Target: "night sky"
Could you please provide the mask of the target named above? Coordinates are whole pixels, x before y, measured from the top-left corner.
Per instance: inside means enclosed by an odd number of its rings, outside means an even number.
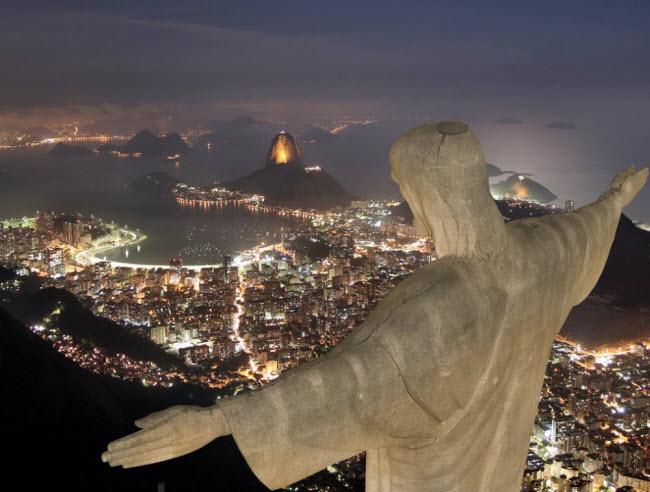
[[[290,1],[23,1],[3,0],[0,18],[0,127],[31,124],[78,115],[99,119],[117,114],[156,117],[165,113],[211,117],[240,112],[300,119],[370,114],[382,118],[464,119],[478,131],[488,159],[502,167],[548,175],[546,181],[561,198],[593,199],[609,181],[613,172],[631,163],[647,164],[650,133],[650,1],[441,2]],[[641,219],[650,221],[650,190],[630,209]]]

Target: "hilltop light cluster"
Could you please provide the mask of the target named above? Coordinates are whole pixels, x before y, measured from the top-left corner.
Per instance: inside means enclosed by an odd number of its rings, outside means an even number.
[[[302,165],[302,152],[298,144],[295,140],[293,136],[285,131],[281,131],[275,136],[270,145],[266,158],[266,166],[269,167],[280,165]]]

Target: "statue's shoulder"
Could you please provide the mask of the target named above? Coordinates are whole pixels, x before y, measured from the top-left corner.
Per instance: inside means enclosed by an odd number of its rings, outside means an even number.
[[[436,290],[442,288],[455,260],[451,257],[446,257],[430,263],[422,267],[396,285],[374,308],[360,325],[342,342],[335,348],[339,351],[366,339],[370,334],[387,322],[396,311],[403,308],[405,303],[424,294],[435,295]]]
[[[488,262],[468,258],[444,257],[415,273],[397,286],[391,294],[391,299],[375,309],[382,316],[375,319],[365,335],[379,342],[397,366],[412,397],[440,420],[445,420],[467,405],[491,364],[492,359],[498,351],[498,345],[506,311],[507,295],[500,287],[496,273]]]
[[[505,293],[500,288],[500,284],[497,274],[488,262],[468,258],[449,256],[440,259],[422,268],[394,288],[391,301],[377,306],[376,310],[386,315],[384,321],[375,334],[393,331],[395,326],[400,328],[396,331],[403,333],[407,325],[426,327],[430,331],[437,332],[440,337],[456,336],[457,332],[453,326],[468,325],[483,317],[491,318],[491,314],[506,302]]]
[[[506,310],[507,295],[499,286],[495,271],[484,261],[448,256],[425,266],[403,281],[379,303],[363,323],[332,351],[337,354],[370,339],[380,344],[398,368],[410,395],[439,421],[446,420],[468,403],[486,372],[495,353]]]
[[[470,322],[477,314],[479,309],[487,309],[490,305],[503,303],[497,298],[498,288],[489,294],[490,302],[485,302],[485,289],[493,288],[496,280],[492,271],[485,263],[477,260],[452,256],[446,256],[427,264],[399,283],[389,294],[384,297],[363,322],[337,348],[337,352],[360,342],[372,335],[381,339],[405,335],[410,331],[424,329],[431,332],[438,323],[451,329],[452,325]]]
[[[433,297],[437,299],[444,297],[449,290],[462,288],[465,281],[480,275],[485,268],[485,263],[475,259],[453,256],[445,256],[422,267],[398,284],[391,293],[392,296],[398,297],[404,302],[418,302],[423,298]]]

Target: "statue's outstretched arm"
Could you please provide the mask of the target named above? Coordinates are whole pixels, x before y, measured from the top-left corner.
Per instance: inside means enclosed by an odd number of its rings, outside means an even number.
[[[420,424],[427,421],[428,415],[413,400],[406,389],[399,370],[388,353],[372,336],[364,341],[303,364],[288,371],[262,389],[223,399],[209,407],[180,405],[146,416],[135,423],[143,429],[111,443],[101,459],[114,466],[133,467],[170,459],[196,450],[219,436],[232,434],[242,453],[253,471],[264,484],[273,489],[289,485],[330,465],[366,450],[385,447],[398,443],[408,443],[433,429]]]
[[[573,283],[571,304],[576,306],[589,295],[601,275],[608,257],[615,235],[622,209],[629,204],[646,182],[648,175],[648,167],[637,171],[633,165],[619,172],[613,179],[610,188],[591,204],[578,208],[575,212],[548,216],[543,218],[552,224],[564,243],[563,253],[567,266],[575,269],[575,276],[571,279]]]
[[[109,443],[107,451],[102,454],[102,461],[107,462],[112,466],[122,466],[126,468],[145,465],[167,460],[187,454],[202,447],[216,438],[229,434],[228,425],[221,411],[215,406],[202,407],[195,405],[176,405],[158,412],[154,412],[134,422],[141,430]]]
[[[363,342],[314,360],[292,369],[276,380],[260,390],[222,400],[218,404],[224,413],[232,434],[245,458],[258,478],[271,489],[287,486],[332,464],[364,451],[406,442],[412,437],[410,431],[404,428],[402,421],[413,423],[426,417],[423,411],[412,399],[405,387],[400,372],[390,356],[374,338],[370,337]]]

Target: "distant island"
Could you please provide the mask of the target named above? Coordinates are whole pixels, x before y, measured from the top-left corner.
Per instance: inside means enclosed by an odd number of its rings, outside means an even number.
[[[504,172],[500,168],[495,165],[488,163],[486,163],[487,173],[488,177],[495,177],[504,174]]]
[[[522,174],[513,174],[506,179],[497,183],[490,185],[490,190],[495,198],[510,199],[508,198],[520,199],[545,204],[557,199],[558,197],[547,188],[534,180]]]
[[[83,157],[88,156],[93,154],[93,151],[87,147],[79,145],[72,145],[60,142],[59,141],[47,154],[48,157],[57,158],[66,158]]]
[[[270,124],[264,121],[259,121],[251,117],[247,116],[226,121],[209,121],[205,122],[206,126],[212,128],[212,131],[200,137],[197,142],[196,146],[207,146],[208,149],[224,145],[242,149],[256,148],[260,146],[265,146],[269,139],[273,137],[274,132]]]
[[[164,172],[153,172],[134,178],[131,182],[132,188],[138,191],[151,191],[165,194],[169,192],[179,183],[178,179]]]
[[[306,209],[326,209],[349,204],[352,197],[337,180],[319,166],[304,166],[302,160],[302,151],[291,135],[284,131],[277,134],[271,144],[267,153],[265,167],[245,176],[223,183],[226,188],[247,193],[252,193],[264,195],[266,204]]]
[[[147,130],[142,130],[135,135],[123,145],[107,144],[102,145],[97,148],[97,152],[101,154],[108,154],[120,157],[158,157],[168,159],[176,159],[181,157],[189,152],[190,148],[189,146],[178,133],[171,133],[161,136],[157,136]]]

